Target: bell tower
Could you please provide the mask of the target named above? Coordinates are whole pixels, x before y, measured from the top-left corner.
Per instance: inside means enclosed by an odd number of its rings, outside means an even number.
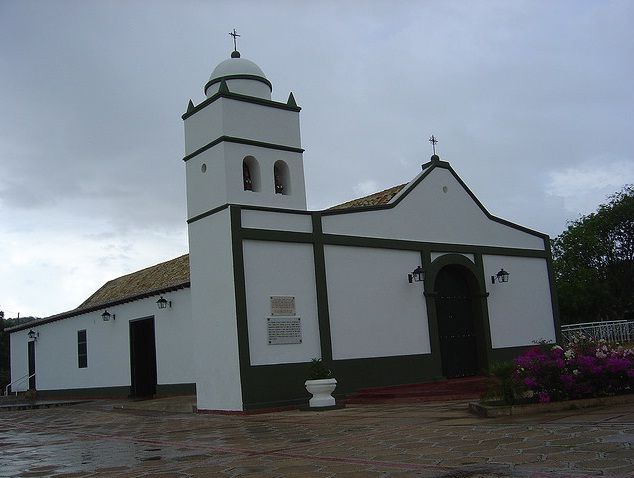
[[[218,64],[204,88],[206,99],[196,106],[190,101],[186,112],[182,117],[184,121],[188,220],[228,203],[305,210],[306,201],[299,119],[299,108],[291,92],[286,102],[278,102],[271,99],[272,85],[263,72],[255,63],[242,57],[235,49],[229,58]]]

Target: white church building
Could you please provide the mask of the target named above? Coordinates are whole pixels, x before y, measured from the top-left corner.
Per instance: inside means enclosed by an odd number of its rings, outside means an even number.
[[[215,68],[205,87],[206,100],[197,105],[189,103],[184,119],[189,254],[109,281],[75,309],[10,329],[12,390],[36,389],[40,397],[140,397],[196,393],[198,409],[236,412],[306,403],[309,396],[303,387],[308,362],[319,356],[333,371],[341,397],[367,387],[414,383],[486,373],[492,363],[512,358],[536,340],[557,341],[559,329],[548,236],[491,215],[449,165],[434,154],[410,182],[322,211],[307,211],[298,106],[291,92],[286,102],[271,100],[272,85],[258,66],[235,51]]]

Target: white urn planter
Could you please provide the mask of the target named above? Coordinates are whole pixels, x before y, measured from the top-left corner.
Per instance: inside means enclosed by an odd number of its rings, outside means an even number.
[[[337,383],[336,379],[332,378],[327,379],[307,380],[305,382],[305,386],[308,392],[314,396],[309,401],[309,405],[311,408],[330,407],[336,405],[335,399],[330,394],[335,390]]]

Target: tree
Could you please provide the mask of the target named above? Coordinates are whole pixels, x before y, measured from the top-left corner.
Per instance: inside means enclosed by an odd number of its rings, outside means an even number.
[[[607,204],[600,205],[597,211],[568,223],[567,229],[553,241],[554,270],[562,323],[575,323],[592,321],[621,319],[634,311],[634,185],[629,185],[610,197]]]

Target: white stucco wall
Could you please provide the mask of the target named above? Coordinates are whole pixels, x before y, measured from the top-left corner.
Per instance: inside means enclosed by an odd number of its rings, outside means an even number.
[[[224,135],[297,148],[301,148],[299,117],[299,112],[286,110],[263,105],[234,100],[229,98],[220,98],[185,119],[185,155],[190,154],[211,142]]]
[[[233,265],[229,209],[224,210],[189,225],[190,264],[192,307],[192,320],[195,332],[191,351],[196,358],[195,367],[197,394],[197,405],[199,409],[218,410],[242,410],[242,400],[240,378]]]
[[[309,362],[312,358],[321,357],[317,306],[313,248],[311,244],[284,243],[267,241],[248,241],[243,242],[243,247],[247,301],[250,359],[252,365],[303,362]],[[302,344],[293,344],[268,345],[267,337],[267,317],[271,316],[270,296],[294,296],[296,304],[296,316],[301,318]]]
[[[544,339],[555,341],[554,323],[546,260],[541,258],[490,256],[483,256],[484,269],[487,287],[489,318],[491,333],[492,347],[497,348],[530,345],[535,341]],[[490,278],[502,268],[510,273],[509,282],[492,284]]]
[[[27,343],[28,339],[27,334],[29,329],[16,332],[10,334],[10,382],[21,379],[22,377],[27,376],[28,370],[28,356]],[[23,381],[12,387],[12,391],[23,391],[28,389],[28,382]],[[37,348],[36,350],[36,365],[37,363]],[[3,389],[0,393],[4,393]]]
[[[304,179],[303,158],[301,153],[276,150],[268,148],[232,143],[225,143],[226,164],[227,202],[238,204],[243,204],[260,206],[306,210],[306,196]],[[259,164],[261,184],[259,191],[244,191],[243,186],[243,177],[242,160],[247,156],[253,156]],[[288,194],[275,194],[274,165],[277,160],[284,161],[288,166],[291,187]]]
[[[129,321],[154,316],[158,384],[194,383],[193,360],[190,347],[192,338],[190,298],[190,289],[183,289],[162,295],[172,302],[172,307],[160,311],[155,304],[159,295],[107,308],[109,312],[115,315],[117,319],[104,322],[101,317],[102,309],[89,313],[41,325],[34,325],[30,328],[39,333],[35,346],[36,354],[36,389],[41,390],[58,390],[126,386],[130,386],[130,354]],[[28,329],[11,334],[11,350],[12,378],[18,378],[28,372],[27,347]],[[77,334],[78,330],[86,330],[88,359],[86,368],[78,368],[78,357]],[[28,389],[28,383],[23,382],[18,389],[23,390]]]
[[[186,163],[187,199],[187,217],[191,218],[227,203],[306,210],[306,197],[302,154],[242,144],[222,142],[190,159]],[[260,191],[244,191],[242,161],[247,156],[254,157],[260,168]],[[277,160],[284,161],[288,166],[291,186],[289,194],[275,194],[274,165]],[[206,169],[205,173],[201,170],[203,163]]]
[[[228,202],[227,197],[226,167],[224,159],[226,143],[221,143],[186,161],[187,207],[187,218],[190,219]],[[200,169],[204,166],[205,170]]]
[[[369,357],[379,357],[430,353],[429,329],[422,283],[409,284],[406,274],[420,264],[420,253],[407,251],[339,246],[325,246],[325,255],[331,334],[334,359],[345,359]]]
[[[297,214],[252,210],[242,210],[242,227],[247,228],[287,231],[308,233],[312,232],[312,219],[310,214]]]
[[[458,244],[465,244],[525,248],[544,250],[543,239],[510,227],[489,219],[450,172],[442,168],[436,168],[427,177],[405,196],[399,204],[390,209],[331,215],[324,215],[323,220],[323,230],[326,233]]]
[[[299,112],[262,105],[249,103],[226,98],[223,98],[223,122],[223,129],[225,135],[293,147],[301,149]]]

